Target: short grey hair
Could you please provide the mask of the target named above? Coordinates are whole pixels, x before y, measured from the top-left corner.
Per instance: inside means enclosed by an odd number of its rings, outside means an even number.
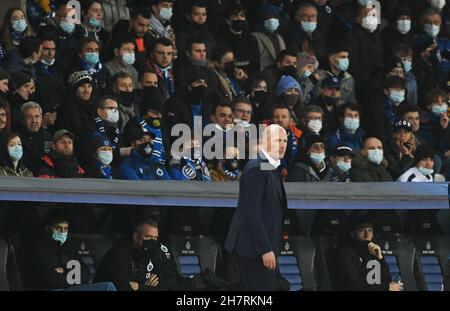
[[[309,113],[314,112],[321,113],[322,116],[324,116],[324,112],[322,108],[316,105],[307,105],[302,109],[301,116],[302,118],[306,118]]]
[[[25,112],[27,110],[31,108],[38,108],[41,114],[42,114],[42,109],[40,105],[37,102],[29,101],[27,102],[26,102],[21,106],[20,111],[20,112],[22,116]]]

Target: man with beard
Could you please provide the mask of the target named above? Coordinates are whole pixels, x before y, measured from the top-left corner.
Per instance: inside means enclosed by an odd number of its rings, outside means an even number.
[[[53,137],[52,150],[42,158],[42,161],[38,167],[38,177],[43,178],[80,178],[85,174],[84,170],[79,166],[74,154],[74,147],[73,145],[74,137],[72,133],[63,129],[56,132]]]

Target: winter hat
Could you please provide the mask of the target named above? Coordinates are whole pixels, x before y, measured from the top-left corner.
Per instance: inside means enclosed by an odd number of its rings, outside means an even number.
[[[400,68],[404,70],[404,66],[401,60],[395,57],[393,57],[386,60],[384,66],[385,71],[384,72],[384,76],[386,76],[391,71],[396,68]]]
[[[304,53],[299,53],[297,56],[297,64],[299,65],[296,67],[300,69],[310,64],[316,65],[316,60],[315,56],[309,53],[306,53],[302,52]]]
[[[435,153],[434,152],[432,148],[428,145],[420,145],[416,150],[414,154],[414,163],[413,165],[415,166],[422,160],[426,158],[434,158]]]
[[[279,18],[279,15],[280,9],[273,5],[268,3],[265,3],[260,7],[259,12],[259,16],[261,20],[265,20],[271,17],[278,18]]]
[[[68,82],[70,86],[73,90],[75,90],[80,86],[87,83],[92,84],[93,80],[91,76],[88,71],[76,71],[71,74],[68,79]]]
[[[7,71],[5,71],[0,65],[0,80],[2,80],[6,79],[10,80],[11,78]]]
[[[288,89],[294,88],[298,90],[300,92],[301,90],[300,85],[292,76],[288,75],[283,75],[285,76],[282,76],[277,85],[276,92],[276,96],[278,97],[285,93]]]
[[[321,143],[325,144],[325,140],[319,135],[313,134],[306,136],[305,141],[305,152],[308,152],[309,148],[316,143]]]
[[[391,22],[396,22],[397,19],[401,16],[407,16],[412,17],[411,10],[410,12],[409,8],[402,6],[398,6],[394,12],[393,11],[392,18]]]
[[[107,146],[112,147],[112,143],[111,142],[108,138],[103,135],[98,133],[94,133],[91,139],[91,146],[94,153],[99,147]]]
[[[18,89],[25,84],[31,82],[32,78],[32,74],[30,72],[26,71],[14,71],[10,73],[12,82],[13,82],[15,89]]]

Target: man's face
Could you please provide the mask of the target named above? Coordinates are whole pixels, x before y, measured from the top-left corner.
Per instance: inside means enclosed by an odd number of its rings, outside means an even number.
[[[214,120],[218,125],[224,129],[228,128],[227,127],[227,124],[232,124],[233,120],[233,116],[231,108],[227,106],[221,106],[216,109],[214,116]]]
[[[245,21],[246,19],[246,17],[245,12],[238,12],[240,13],[233,14],[232,13],[226,21],[229,23],[227,24],[231,24],[232,21]]]
[[[9,80],[7,79],[3,79],[1,80],[0,81],[0,93],[6,94],[7,92],[8,94],[9,88]]]
[[[83,58],[86,54],[87,53],[94,53],[94,52],[98,53],[99,51],[99,44],[93,41],[85,44],[84,45],[80,54],[79,53],[80,58]]]
[[[297,67],[297,58],[294,56],[286,55],[280,63],[278,64],[279,68],[281,68],[291,66]]]
[[[159,236],[159,233],[157,228],[153,227],[148,224],[144,224],[139,231],[134,233],[133,235],[133,239],[136,246],[142,249],[143,247],[143,241],[146,240],[157,240]]]
[[[130,21],[131,25],[131,27],[136,36],[140,38],[144,37],[145,34],[148,30],[150,26],[150,21],[149,17],[148,19],[140,15],[139,14],[136,18]]]
[[[4,108],[0,108],[0,131],[2,131],[6,126],[7,119],[6,116],[6,112]]]
[[[161,119],[162,117],[162,113],[160,111],[152,109],[148,109],[147,112],[147,116],[150,118],[157,118]]]
[[[337,156],[331,157],[334,163],[340,162],[344,162],[349,163],[351,164],[352,160],[352,157],[348,155],[344,155],[346,156]]]
[[[322,95],[325,96],[339,98],[341,95],[341,91],[339,87],[334,87],[330,88],[326,87],[322,89]]]
[[[408,112],[404,114],[403,118],[411,123],[413,132],[416,133],[419,131],[420,125],[420,119],[419,112],[415,112]]]
[[[309,121],[318,120],[322,121],[322,114],[319,112],[309,112],[306,117],[306,124],[304,125],[308,124]]]
[[[42,59],[48,62],[52,61],[55,57],[56,51],[56,46],[54,41],[52,40],[48,40],[50,41],[43,41],[42,47],[43,47],[41,55],[41,59]]]
[[[302,21],[317,22],[317,11],[316,9],[311,7],[307,7],[307,8],[300,9],[295,16],[296,21],[299,23]]]
[[[359,118],[359,112],[356,110],[352,110],[348,108],[346,108],[344,112],[344,118],[351,118],[356,119],[354,118]]]
[[[193,45],[192,43],[191,54],[192,59],[197,60],[205,60],[206,58],[206,47],[204,43],[194,43]]]
[[[158,87],[158,78],[156,74],[154,73],[146,73],[144,74],[143,74],[141,82],[143,88],[144,87]]]
[[[140,145],[148,143],[152,143],[153,141],[152,136],[147,134],[137,140],[132,142],[131,145],[134,149],[137,149]]]
[[[440,27],[442,22],[442,19],[440,15],[438,14],[434,14],[427,16],[424,20],[425,24],[432,24]]]
[[[68,233],[69,228],[69,224],[67,222],[63,221],[64,222],[57,223],[50,226],[50,233],[52,233],[54,231],[61,233]]]
[[[155,15],[159,17],[161,9],[165,8],[170,9],[174,8],[173,7],[173,2],[165,1],[166,2],[162,2],[156,5],[154,5],[152,6],[152,10]]]
[[[117,93],[119,92],[132,92],[133,90],[133,82],[131,78],[127,77],[125,78],[121,78],[117,79],[115,87],[115,91],[116,89]]]
[[[364,227],[360,229],[355,231],[355,239],[359,241],[372,241],[373,237],[373,228],[371,227]]]
[[[29,99],[30,95],[34,93],[35,89],[34,81],[31,78],[31,81],[25,84],[18,88],[16,92],[20,95],[22,99],[26,101],[27,100]]]
[[[93,89],[91,84],[90,83],[87,83],[80,85],[77,89],[75,93],[76,97],[84,101],[88,101],[91,97],[92,91]]]
[[[103,120],[107,119],[108,113],[108,111],[113,111],[118,109],[118,103],[115,101],[109,98],[107,99],[106,99],[104,103],[104,107],[98,108],[97,111],[97,115]]]
[[[312,153],[324,153],[325,151],[325,144],[321,142],[317,142],[312,145],[311,146],[307,151],[307,155],[310,155]]]
[[[433,169],[434,165],[434,158],[428,157],[427,157],[418,162],[418,167],[423,167],[429,169]]]
[[[173,45],[165,46],[161,44],[157,44],[153,53],[152,52],[152,57],[156,65],[160,67],[164,68],[172,64],[173,54]]]
[[[129,43],[122,44],[122,45],[119,49],[115,49],[114,54],[121,60],[124,54],[127,53],[134,53],[135,51],[135,46],[133,43],[129,42]]]
[[[371,138],[367,139],[364,145],[363,152],[366,156],[367,155],[369,150],[374,150],[378,149],[379,150],[383,150],[383,147],[381,141],[376,138]]]
[[[234,112],[234,117],[235,119],[239,119],[243,121],[250,122],[251,120],[252,110],[252,106],[246,103],[238,103],[235,105]]]
[[[74,23],[75,21],[75,11],[73,8],[69,8],[65,6],[61,6],[55,13],[55,20],[58,24],[63,21],[71,22]]]
[[[68,135],[64,135],[56,141],[53,145],[53,149],[59,154],[66,156],[72,156],[73,154],[73,139]]]
[[[291,119],[290,113],[288,109],[282,108],[284,109],[276,109],[273,111],[272,122],[272,123],[277,124],[286,129],[289,127]]]
[[[191,11],[190,16],[191,20],[195,23],[200,25],[205,24],[207,17],[207,11],[205,7],[196,7],[194,6]]]
[[[287,136],[286,131],[282,128],[278,128],[273,131],[273,133],[268,132],[267,143],[267,151],[271,157],[272,157],[276,160],[281,159],[283,158],[287,147]]]
[[[24,117],[23,115],[24,120],[24,124],[27,130],[32,133],[35,133],[39,131],[42,125],[42,114],[39,108],[35,107],[33,107],[24,111]]]
[[[339,60],[342,59],[348,59],[349,57],[349,53],[345,51],[341,51],[343,52],[336,53],[329,56],[329,60],[333,65],[337,66],[339,64]]]

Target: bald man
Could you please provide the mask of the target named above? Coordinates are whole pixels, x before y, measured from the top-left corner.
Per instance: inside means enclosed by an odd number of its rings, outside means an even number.
[[[245,167],[241,176],[238,205],[232,220],[225,243],[225,249],[229,252],[234,254],[240,271],[243,290],[267,291],[274,290],[275,272],[277,267],[276,258],[281,242],[281,231],[284,212],[287,208],[287,202],[284,188],[278,168],[286,150],[287,144],[287,135],[284,129],[278,125],[271,125],[263,132],[263,141],[260,154],[257,159],[250,160]]]

